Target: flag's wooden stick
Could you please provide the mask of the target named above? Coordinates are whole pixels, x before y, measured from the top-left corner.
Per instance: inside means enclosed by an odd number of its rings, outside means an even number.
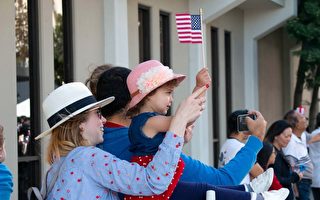
[[[203,67],[207,67],[206,64],[205,48],[205,43],[203,31],[203,24],[204,26],[203,21],[203,10],[201,7],[199,10],[200,13],[201,27],[202,45],[202,53]]]

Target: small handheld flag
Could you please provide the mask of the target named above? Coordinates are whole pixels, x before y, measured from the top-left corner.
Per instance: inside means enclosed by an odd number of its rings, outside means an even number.
[[[191,15],[187,13],[179,13],[177,14],[176,15],[176,21],[178,36],[180,42],[183,43],[202,43],[201,17],[200,15]]]

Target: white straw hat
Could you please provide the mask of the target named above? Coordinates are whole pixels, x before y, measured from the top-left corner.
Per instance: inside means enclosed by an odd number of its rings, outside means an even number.
[[[96,100],[89,89],[81,82],[74,82],[68,83],[63,85],[52,91],[44,101],[42,105],[43,111],[49,125],[50,129],[45,131],[39,135],[35,138],[36,140],[41,138],[51,133],[52,130],[68,120],[73,117],[82,112],[94,107],[102,107],[110,103],[114,100],[114,97],[110,97],[105,99],[98,102]]]

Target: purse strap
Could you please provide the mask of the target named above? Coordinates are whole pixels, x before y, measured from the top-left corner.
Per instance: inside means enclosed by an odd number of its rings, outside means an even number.
[[[53,175],[53,178],[51,180],[48,189],[47,186],[47,179],[49,171],[53,168],[51,168],[51,169],[47,171],[46,176],[45,182],[42,185],[41,191],[41,195],[46,199],[47,195],[51,192],[57,180],[57,179],[61,173],[61,170],[64,168],[67,158],[66,156],[64,159],[58,167],[59,171],[58,169]]]
[[[53,174],[53,178],[51,180],[48,189],[47,186],[47,182],[48,174],[52,168],[49,169],[46,173],[45,180],[42,182],[41,191],[36,187],[30,187],[27,192],[28,200],[30,200],[32,191],[38,200],[43,200],[47,198],[47,196],[52,190],[57,180],[57,179],[61,173],[61,171],[64,166],[66,162],[65,162],[67,158],[66,156],[59,166],[57,166],[59,170],[58,170]]]

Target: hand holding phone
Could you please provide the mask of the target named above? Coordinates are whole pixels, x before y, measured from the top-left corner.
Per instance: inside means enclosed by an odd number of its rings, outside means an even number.
[[[254,120],[250,117],[246,117],[246,121],[245,119],[248,128],[251,134],[257,137],[262,141],[263,141],[265,136],[267,123],[264,118],[262,114],[258,111],[256,111],[252,110],[254,111],[249,111],[248,115],[249,114],[254,114],[256,118]]]
[[[245,114],[241,115],[238,115],[237,118],[237,130],[238,132],[242,132],[249,131],[249,129],[247,125],[246,118],[247,117],[249,117],[254,120],[256,119],[256,115],[254,114]]]

